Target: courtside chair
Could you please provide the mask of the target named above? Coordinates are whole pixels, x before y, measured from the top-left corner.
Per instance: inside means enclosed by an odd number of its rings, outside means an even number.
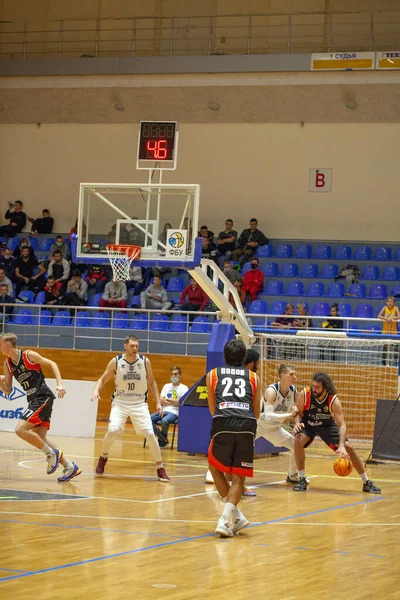
[[[370,260],[372,255],[371,248],[368,246],[360,246],[355,249],[354,254],[354,259],[357,260]]]
[[[324,260],[329,260],[332,256],[332,249],[330,245],[325,244],[321,244],[315,248],[314,254],[314,258]]]
[[[176,429],[178,425],[178,419],[176,422],[171,424],[170,427],[171,429],[172,427],[172,436],[171,443],[169,446],[170,449],[173,450],[176,432]],[[146,442],[147,442],[146,438],[144,438],[143,448],[147,447],[146,446]]]
[[[379,268],[376,266],[367,266],[363,268],[361,275],[361,279],[370,280],[375,280],[379,279]]]
[[[312,248],[310,245],[304,244],[300,244],[302,245],[297,246],[295,253],[295,258],[307,259],[311,258],[312,252]]]

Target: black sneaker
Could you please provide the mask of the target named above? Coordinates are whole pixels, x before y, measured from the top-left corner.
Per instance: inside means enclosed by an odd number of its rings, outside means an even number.
[[[307,489],[307,479],[304,477],[300,477],[299,480],[295,486],[294,484],[293,491],[306,491]]]
[[[374,485],[372,481],[370,480],[366,480],[368,481],[363,484],[363,492],[366,492],[374,494],[381,494],[381,489]]]
[[[297,478],[293,478],[288,474],[286,479],[286,483],[295,484],[296,484],[299,482],[298,475]]]

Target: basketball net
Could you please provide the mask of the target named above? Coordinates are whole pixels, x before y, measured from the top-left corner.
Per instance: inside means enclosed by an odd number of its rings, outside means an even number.
[[[140,259],[141,251],[141,247],[139,246],[112,244],[108,244],[106,247],[113,273],[113,278],[123,281],[126,281],[130,279],[130,271],[131,263]]]

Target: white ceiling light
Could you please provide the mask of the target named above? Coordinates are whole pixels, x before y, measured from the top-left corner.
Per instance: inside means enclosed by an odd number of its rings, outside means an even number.
[[[345,104],[346,108],[353,110],[358,108],[358,103],[353,99],[349,99],[345,101]]]
[[[114,105],[114,109],[118,111],[124,111],[125,109],[125,105],[120,102],[116,102]]]
[[[217,111],[221,108],[219,103],[211,101],[208,104],[208,108],[213,111]]]

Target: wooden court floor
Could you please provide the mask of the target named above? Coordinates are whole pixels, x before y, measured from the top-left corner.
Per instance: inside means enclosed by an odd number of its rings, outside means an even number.
[[[95,440],[58,438],[60,448],[83,469],[83,474],[68,484],[57,484],[56,475],[46,476],[43,455],[28,447],[13,434],[0,433],[0,598],[17,600],[37,597],[41,600],[68,599],[196,599],[209,598],[295,600],[303,598],[361,600],[375,599],[396,600],[400,598],[400,464],[369,466],[370,477],[383,489],[382,497],[362,493],[359,477],[338,478],[332,470],[332,455],[316,444],[307,460],[307,475],[312,478],[308,492],[295,494],[284,482],[287,470],[287,456],[257,459],[254,481],[258,497],[242,499],[241,508],[252,524],[233,539],[219,540],[213,533],[222,505],[213,486],[204,484],[206,460],[203,456],[189,456],[164,448],[163,460],[172,482],[165,484],[157,481],[149,450],[142,447],[142,441],[129,429],[113,449],[106,476],[95,479],[94,469],[105,430],[105,425],[99,425]]]

